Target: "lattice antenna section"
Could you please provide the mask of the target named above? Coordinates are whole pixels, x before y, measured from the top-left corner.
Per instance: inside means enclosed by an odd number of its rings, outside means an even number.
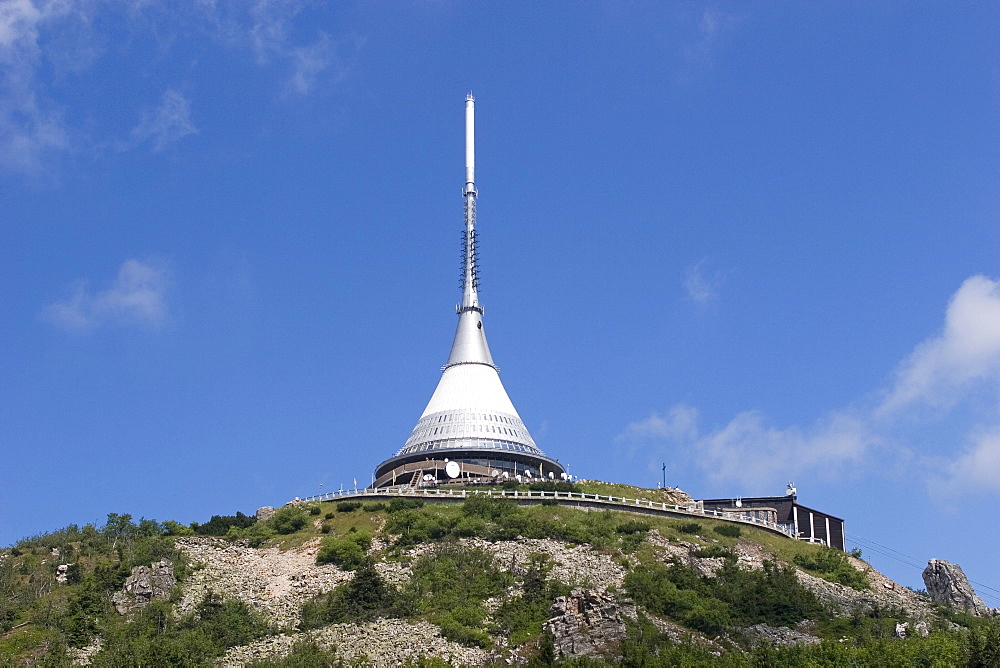
[[[471,287],[472,291],[478,293],[480,286],[478,236],[475,227],[476,205],[474,197],[467,195],[465,199],[465,212],[466,228],[462,234],[462,262],[460,287],[464,292],[467,287]]]

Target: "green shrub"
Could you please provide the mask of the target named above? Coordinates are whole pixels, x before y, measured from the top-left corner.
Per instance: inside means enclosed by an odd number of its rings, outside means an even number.
[[[321,525],[320,530],[322,534],[327,534],[331,533],[332,529],[331,525],[327,522],[325,522]]]
[[[403,497],[392,498],[387,508],[389,512],[396,512],[421,508],[425,504],[423,499]]]
[[[370,560],[366,560],[356,571],[354,578],[329,593],[321,595],[309,601],[303,606],[301,616],[303,629],[318,628],[332,623],[369,621],[381,617],[403,617],[415,612],[412,601],[382,579]]]
[[[628,520],[618,525],[615,529],[616,532],[620,534],[626,534],[647,533],[651,528],[651,524],[648,522],[640,520]]]
[[[865,590],[871,588],[864,574],[852,566],[843,552],[831,547],[822,547],[812,555],[799,554],[794,557],[795,564],[807,570],[817,573],[825,579],[848,586],[858,590]]]
[[[719,634],[729,626],[746,626],[763,623],[779,626],[791,626],[805,619],[823,619],[828,616],[816,596],[799,583],[792,569],[765,562],[763,570],[745,571],[738,568],[733,560],[727,560],[712,578],[701,577],[692,569],[675,562],[670,567],[657,563],[639,566],[626,576],[624,586],[629,595],[652,612],[669,616],[694,629],[711,634]]]
[[[713,546],[704,547],[697,549],[692,552],[692,556],[699,558],[716,558],[720,557],[727,558],[731,558],[734,556],[732,552],[726,548],[716,545],[711,545]]]
[[[344,538],[330,537],[324,538],[316,558],[316,564],[332,563],[347,570],[355,570],[364,563],[366,551],[371,547],[372,538],[370,534],[363,532],[348,533]]]
[[[376,512],[385,511],[387,508],[387,504],[380,502],[374,502],[370,503],[363,504],[363,510],[367,512]]]
[[[462,513],[467,516],[480,517],[489,520],[499,520],[519,514],[520,509],[513,501],[504,498],[481,495],[475,495],[466,499],[462,505]]]
[[[321,513],[321,509],[319,505],[311,505],[307,508],[309,515],[313,516],[317,516]]]
[[[290,505],[286,505],[276,511],[274,515],[269,522],[275,531],[280,534],[289,534],[297,532],[307,525],[309,516],[305,510],[300,507]]]
[[[324,515],[324,519],[328,520],[333,519],[335,515],[334,512],[328,512]]]
[[[488,635],[481,628],[488,616],[482,602],[489,598],[502,594],[511,581],[510,576],[498,570],[493,556],[483,550],[445,543],[413,563],[411,580],[405,591],[409,598],[415,601],[421,610],[429,614],[431,621],[440,626],[444,636],[466,645],[488,647],[490,643]]]
[[[493,616],[493,632],[507,637],[512,644],[521,644],[539,635],[542,630],[542,625],[550,616],[551,605],[555,597],[569,594],[569,587],[549,577],[553,564],[551,558],[544,554],[532,554],[529,559],[528,566],[522,582],[523,594],[519,597],[510,597],[497,609]]]
[[[341,513],[353,512],[358,509],[362,507],[363,503],[360,501],[341,501],[336,504],[336,512]]]
[[[713,529],[714,532],[722,536],[733,538],[739,538],[741,534],[741,527],[735,524],[722,524],[716,525]]]
[[[220,536],[226,536],[230,528],[235,526],[240,529],[249,527],[256,522],[256,518],[252,516],[248,516],[238,511],[235,516],[225,516],[213,515],[209,521],[203,524],[198,525],[194,532],[199,535]],[[171,534],[174,535],[183,535],[181,534]]]
[[[676,524],[675,527],[679,532],[689,534],[699,534],[702,530],[701,524],[697,522],[685,522]]]
[[[162,523],[167,536],[188,536],[195,535],[194,529],[172,520],[167,520]]]

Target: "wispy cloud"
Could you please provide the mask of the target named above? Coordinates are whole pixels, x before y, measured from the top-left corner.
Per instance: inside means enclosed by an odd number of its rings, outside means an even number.
[[[46,155],[68,147],[68,138],[58,106],[37,93],[35,73],[41,61],[39,34],[44,25],[69,14],[73,7],[69,2],[48,2],[37,5],[31,0],[7,0],[0,4],[0,165],[11,171],[33,174],[43,171]]]
[[[685,269],[683,280],[683,285],[688,299],[699,305],[705,305],[717,299],[724,281],[723,275],[719,271],[708,272],[705,267],[707,260],[703,259]]]
[[[154,329],[164,326],[170,320],[165,298],[169,282],[168,272],[162,264],[131,259],[123,263],[116,277],[107,288],[94,292],[85,279],[78,280],[70,288],[71,295],[65,300],[50,305],[44,309],[44,316],[54,324],[70,331],[87,332],[108,324],[137,326]]]
[[[167,91],[158,109],[145,111],[138,126],[120,140],[90,139],[95,127],[73,127],[79,110],[62,95],[63,75],[72,70],[74,80],[82,79],[107,51],[113,25],[117,31],[124,23],[135,43],[152,39],[159,43],[155,58],[165,59],[183,42],[177,35],[202,34],[210,44],[252,53],[258,68],[275,67],[284,72],[278,94],[308,95],[345,79],[351,70],[350,59],[363,42],[352,35],[337,41],[319,30],[308,30],[303,12],[314,4],[303,0],[256,0],[248,3],[229,0],[199,0],[193,3],[172,3],[165,0],[141,0],[119,3],[96,0],[0,0],[0,170],[22,174],[46,173],[60,157],[108,144],[129,149],[149,139],[155,152],[196,131],[190,117],[190,100],[175,90]],[[105,135],[121,136],[122,128],[104,128]]]
[[[640,444],[656,462],[667,451],[690,462],[712,481],[738,484],[754,490],[805,474],[819,477],[851,471],[864,471],[867,466],[905,466],[930,489],[971,492],[1000,491],[1000,318],[1000,283],[984,276],[973,276],[963,283],[949,301],[942,332],[921,343],[901,362],[892,381],[866,407],[832,410],[809,426],[774,427],[763,413],[752,410],[741,412],[723,426],[704,430],[698,423],[698,409],[682,403],[670,409],[665,417],[653,412],[648,418],[628,425],[617,437],[618,446],[632,453]],[[966,442],[965,448],[941,448],[940,443],[929,444],[919,425],[915,430],[911,414],[917,409],[931,406],[935,411],[919,411],[923,422],[938,422],[957,434],[953,441]],[[952,415],[960,402],[984,403],[990,407],[985,411],[965,411],[960,418]]]
[[[737,22],[736,16],[718,9],[706,8],[698,16],[696,20],[696,33],[691,39],[682,45],[681,52],[686,68],[682,75],[689,76],[709,71],[713,68],[716,54],[726,34]]]
[[[143,112],[140,122],[131,132],[132,144],[139,144],[148,140],[152,142],[153,151],[157,152],[162,150],[172,143],[186,136],[198,132],[190,117],[190,103],[181,92],[170,88],[164,94],[160,105],[156,108]]]
[[[298,15],[307,6],[302,2],[289,2],[285,0],[257,0],[249,10],[253,24],[249,32],[258,63],[263,65],[278,62],[287,64],[291,71],[286,86],[288,92],[305,95],[313,91],[320,80],[328,80],[336,82],[345,78],[349,68],[337,56],[338,43],[333,40],[325,32],[318,32],[314,41],[304,44],[294,42],[290,37],[292,25]],[[358,40],[348,40],[343,46],[359,46]]]

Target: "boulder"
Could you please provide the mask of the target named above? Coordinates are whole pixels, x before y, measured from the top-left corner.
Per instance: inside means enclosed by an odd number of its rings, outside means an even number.
[[[258,522],[264,522],[271,519],[275,513],[275,509],[270,506],[266,506],[256,509],[255,517]]]
[[[620,602],[611,594],[591,589],[574,589],[569,596],[558,597],[552,607],[552,618],[545,623],[545,628],[552,633],[557,656],[593,656],[605,654],[616,647],[626,636],[625,617],[636,619],[635,605],[628,601]]]
[[[137,566],[132,569],[131,574],[126,580],[121,590],[112,596],[112,600],[119,614],[125,615],[144,607],[152,600],[164,600],[169,598],[171,591],[176,583],[172,563],[168,560],[163,560],[147,566]]]
[[[931,601],[949,606],[976,616],[989,616],[992,612],[975,593],[959,565],[936,559],[931,559],[923,572],[922,577]]]

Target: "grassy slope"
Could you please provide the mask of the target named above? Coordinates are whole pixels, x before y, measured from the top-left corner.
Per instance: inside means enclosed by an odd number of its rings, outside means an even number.
[[[125,623],[110,609],[109,598],[133,565],[166,555],[183,562],[170,548],[171,538],[161,536],[163,526],[114,525],[110,521],[106,527],[65,530],[21,541],[14,550],[3,550],[0,561],[0,656],[4,663],[23,664],[49,656],[57,666],[65,644],[80,644],[88,629],[80,629],[79,617],[99,620],[90,630],[107,635],[127,634]],[[567,544],[587,543],[633,569],[658,566],[658,552],[638,533],[620,530],[631,522],[645,523],[667,540],[726,549],[741,541],[755,542],[776,560],[790,564],[800,557],[815,558],[821,548],[742,525],[740,538],[722,536],[713,529],[730,523],[709,519],[697,519],[701,529],[694,533],[682,531],[683,522],[673,519],[608,511],[588,512],[563,506],[543,505],[515,508],[482,508],[471,514],[465,504],[431,504],[401,512],[450,538],[463,535],[509,538],[519,535],[556,538]],[[337,501],[317,504],[318,514],[301,513],[304,519],[299,529],[279,534],[269,525],[260,524],[230,532],[289,549],[317,536],[344,537],[355,531],[378,535],[387,526],[405,516],[374,506],[339,513]],[[452,624],[453,633],[471,643],[489,644],[489,624],[473,604],[459,620],[430,604],[418,602],[407,614],[416,614],[440,624]],[[879,641],[896,619],[828,620],[826,629],[852,638],[852,647]],[[604,483],[586,483],[582,491],[661,501],[664,491]],[[545,614],[549,603],[539,599],[533,609],[510,607],[509,614],[522,616],[519,639],[538,639],[538,614]],[[56,563],[80,563],[79,580],[68,585],[53,585]],[[666,655],[664,640],[647,630],[632,651]],[[250,637],[221,633],[214,646],[205,640],[204,657],[224,650],[225,637]],[[169,629],[177,643],[184,643],[194,629],[177,627]],[[703,592],[679,596],[693,605],[711,603]],[[995,646],[1000,656],[1000,632],[983,640],[986,652]],[[536,586],[543,598],[559,590],[559,582]],[[527,592],[530,578],[520,577],[510,581]],[[390,549],[375,558],[396,558],[400,551]],[[701,618],[676,614],[675,621]],[[415,542],[435,541],[421,534]],[[51,548],[60,549],[60,557],[52,557]],[[427,578],[440,577],[426,567]],[[430,580],[421,586],[435,586]]]

